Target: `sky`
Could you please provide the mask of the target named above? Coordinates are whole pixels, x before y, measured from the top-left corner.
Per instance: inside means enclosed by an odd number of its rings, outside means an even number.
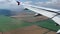
[[[19,0],[22,2],[26,4],[31,4],[39,6],[51,8],[58,9],[60,10],[60,0]]]
[[[40,6],[45,7],[51,8],[58,9],[60,10],[60,0],[0,0],[0,9],[9,9],[14,10],[18,10],[23,8],[22,5],[18,6],[16,2],[16,1],[20,1],[22,3],[29,5],[29,4],[38,6],[42,7]]]
[[[0,9],[6,9],[15,11],[19,10],[19,12],[22,8],[20,4],[20,6],[18,6],[16,0],[0,0]]]

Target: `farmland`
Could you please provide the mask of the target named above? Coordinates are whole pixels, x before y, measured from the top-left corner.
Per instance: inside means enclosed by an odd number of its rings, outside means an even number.
[[[12,16],[8,17],[9,16],[0,15],[0,30],[1,34],[2,34],[2,32],[5,34],[46,34],[44,33],[49,34],[56,34],[56,32],[59,28],[60,30],[60,26],[55,26],[55,22],[52,20],[44,16],[32,17],[35,15],[30,13],[28,14],[24,12],[25,13],[20,14],[16,16]]]

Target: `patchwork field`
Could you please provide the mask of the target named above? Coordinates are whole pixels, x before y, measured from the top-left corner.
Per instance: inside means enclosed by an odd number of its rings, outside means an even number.
[[[21,20],[29,22],[33,22],[40,21],[48,19],[47,17],[43,16],[33,17],[36,15],[32,14],[21,14],[16,16],[12,16],[10,17],[18,20]]]
[[[57,31],[59,28],[60,30],[60,26],[56,26],[54,21],[44,16],[42,16],[34,17],[34,13],[33,15],[29,14],[31,15],[25,14],[21,14],[23,15],[13,16],[10,17],[14,18],[18,20],[22,19],[24,21],[29,22],[36,25],[40,26],[44,28],[46,28],[50,30]]]
[[[33,23],[41,27],[54,31],[56,31],[60,29],[60,26],[56,26],[54,21],[50,19],[45,20],[36,22]]]
[[[5,31],[15,30],[17,28],[22,28],[23,27],[32,25],[32,24],[21,20],[19,21],[15,19],[5,16],[0,16],[0,32],[7,32]]]
[[[22,28],[18,28],[18,29],[6,32],[2,33],[5,34],[56,34],[56,32],[52,31],[50,31],[47,29],[34,25],[30,26],[29,26]]]
[[[46,18],[48,17],[43,16],[33,17],[35,15],[29,14],[31,15],[25,14],[20,14],[20,15],[8,17],[6,16],[0,16],[0,34],[56,34],[56,32],[59,28],[60,30],[60,26],[55,26],[55,22],[50,19]]]

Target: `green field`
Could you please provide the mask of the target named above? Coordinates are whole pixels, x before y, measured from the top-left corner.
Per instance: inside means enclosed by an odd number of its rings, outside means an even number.
[[[19,20],[21,21],[19,21],[15,19],[5,16],[0,16],[0,32],[4,32],[16,29],[17,28],[22,28],[23,27],[32,25],[33,24],[23,21]]]
[[[36,22],[34,22],[34,24],[40,26],[51,30],[56,31],[59,29],[60,29],[60,26],[56,26],[54,21],[50,19],[45,20]]]
[[[0,32],[4,32],[12,30],[19,28],[25,27],[26,26],[37,25],[51,30],[58,31],[56,30],[60,29],[60,26],[55,26],[55,22],[54,21],[50,19],[41,21],[33,22],[32,23],[20,20],[18,20],[5,16],[0,16]]]

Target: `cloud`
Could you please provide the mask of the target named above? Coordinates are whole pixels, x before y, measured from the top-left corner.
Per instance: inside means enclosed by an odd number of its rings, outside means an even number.
[[[31,2],[33,1],[26,1],[22,3],[28,5],[33,3]]]
[[[35,0],[35,2],[30,0],[26,0],[26,1],[22,3],[29,5],[30,4],[35,4],[41,6],[49,6],[47,5],[54,6],[60,6],[60,0],[48,0],[44,2],[43,0],[41,3],[41,0]],[[37,2],[38,1],[40,2]]]
[[[59,6],[60,4],[60,0],[52,0],[48,2],[51,2],[49,3],[57,6]]]
[[[54,8],[60,8],[60,0],[49,0],[45,2],[39,2],[35,3],[36,5],[41,6],[49,7]]]
[[[44,1],[42,2],[39,0],[36,1],[36,2],[29,0],[25,1],[20,3],[22,4],[31,5],[35,4],[35,5],[47,7],[56,8],[60,8],[60,0],[49,0],[45,2]],[[18,6],[15,0],[0,0],[0,8],[5,8],[16,9],[20,9],[22,7],[20,6],[22,5]],[[38,1],[40,2],[37,2]]]
[[[19,6],[18,6],[16,1],[14,0],[0,0],[0,9],[7,9],[16,10],[21,9],[21,5]]]
[[[0,4],[7,4],[12,0],[0,0]]]

